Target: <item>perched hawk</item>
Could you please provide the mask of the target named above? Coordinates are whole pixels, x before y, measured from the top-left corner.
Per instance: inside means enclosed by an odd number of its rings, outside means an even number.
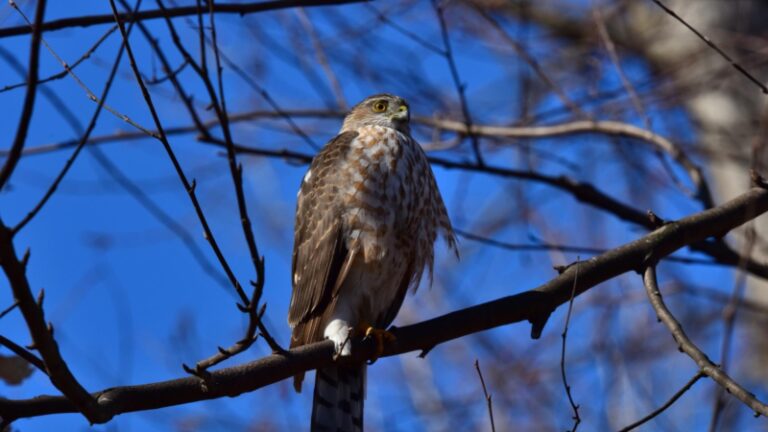
[[[451,249],[456,250],[454,234],[427,158],[419,145],[410,135],[408,105],[402,98],[388,94],[379,94],[367,98],[353,108],[345,119],[339,134],[327,143],[313,161],[303,180],[298,193],[292,266],[293,289],[288,318],[292,331],[291,348],[331,338],[339,355],[350,355],[350,337],[380,331],[393,322],[409,287],[416,286],[425,268],[432,274],[434,244],[438,231],[442,231]],[[312,430],[353,431],[362,430],[365,364],[353,367],[332,366],[317,371],[311,423]],[[303,374],[295,377],[295,389],[300,392]]]

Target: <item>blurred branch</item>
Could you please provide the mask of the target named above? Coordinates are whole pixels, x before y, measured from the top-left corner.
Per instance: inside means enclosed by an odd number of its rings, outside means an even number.
[[[540,333],[549,315],[554,309],[603,282],[629,271],[638,271],[683,247],[729,231],[768,210],[768,190],[756,187],[721,206],[694,214],[675,222],[671,222],[640,238],[587,261],[563,269],[559,276],[534,289],[449,313],[420,323],[392,329],[397,339],[386,346],[384,355],[390,356],[418,350],[427,352],[439,344],[498,326],[529,320],[533,325],[532,334]],[[203,388],[195,376],[141,385],[110,388],[94,394],[101,409],[114,414],[160,408],[226,396],[234,396],[269,385],[302,372],[334,364],[333,341],[326,340],[236,366],[210,372],[210,385]],[[8,421],[47,414],[73,412],[76,408],[67,398],[58,396],[40,396],[32,399],[22,400],[0,399],[0,416]],[[374,357],[376,349],[375,342],[354,340],[351,358],[342,360],[356,363]],[[703,371],[715,374],[710,366]]]
[[[490,246],[512,251],[542,251],[544,252],[555,251],[580,254],[584,253],[594,255],[605,253],[609,249],[576,246],[559,244],[543,243],[526,244],[522,243],[512,243],[501,241],[474,233],[458,229],[454,227],[454,232],[461,237],[481,243]],[[664,258],[666,261],[675,262],[686,264],[709,265],[721,266],[725,264],[708,259],[704,259],[674,256],[668,256]]]
[[[681,325],[666,306],[658,287],[654,261],[648,260],[649,265],[644,271],[643,276],[645,288],[652,306],[658,315],[658,319],[666,325],[678,345],[679,349],[693,359],[700,369],[700,372],[709,377],[728,392],[748,406],[758,415],[768,416],[768,407],[724,372],[721,368],[716,365],[689,339]]]
[[[535,58],[526,50],[524,46],[511,37],[500,23],[494,17],[481,7],[476,4],[470,3],[476,12],[488,22],[501,37],[512,49],[531,69],[539,78],[561,101],[565,107],[577,116],[588,119],[591,117],[573,101],[567,95],[554,80],[551,79],[548,74]]]
[[[736,322],[737,315],[742,305],[744,294],[746,287],[747,273],[743,269],[746,260],[739,263],[735,282],[728,302],[723,311],[723,318],[724,324],[719,367],[725,372],[727,372],[731,353],[732,340]],[[713,404],[713,413],[711,418],[709,430],[712,432],[716,431],[720,417],[725,406],[725,400],[722,387],[718,387],[715,392]],[[747,258],[752,255],[756,241],[757,235],[754,222],[750,222],[745,229],[745,239],[742,248],[741,256]]]
[[[225,3],[217,4],[214,9],[215,13],[243,15],[267,11],[291,8],[299,6],[312,7],[362,2],[364,0],[274,0],[273,1],[242,3]],[[86,27],[103,24],[113,23],[115,19],[112,14],[103,14],[101,15],[89,15],[60,19],[44,23],[40,27],[43,32],[75,27]],[[122,22],[151,20],[165,17],[166,13],[160,9],[142,11],[132,16],[126,12],[118,15]],[[18,26],[14,27],[0,28],[0,38],[28,34],[32,32],[27,26]],[[169,17],[174,17],[196,15],[198,10],[196,6],[186,6],[167,9]]]
[[[682,24],[692,32],[700,39],[716,52],[733,67],[759,88],[764,94],[768,95],[768,87],[733,59],[713,42],[711,39],[704,35],[686,21],[675,12],[659,0],[651,0],[661,8],[669,15]]]
[[[457,91],[464,120],[465,129],[470,139],[476,162],[480,166],[485,165],[480,148],[478,137],[473,128],[473,123],[465,91],[467,84],[461,81],[452,48],[443,9],[440,0],[432,0],[432,5],[436,13],[440,27],[443,43],[443,55],[447,61],[454,84]]]
[[[348,110],[348,105],[345,99],[344,94],[338,79],[330,65],[324,48],[311,21],[306,12],[303,8],[296,8],[295,12],[311,43],[314,51],[317,63],[323,71],[336,100],[337,105],[340,110]]]
[[[688,158],[676,145],[666,138],[651,131],[628,123],[613,121],[604,121],[583,120],[551,125],[521,127],[491,126],[479,125],[473,126],[472,131],[480,136],[512,138],[539,138],[595,133],[636,139],[647,143],[669,155],[685,170],[697,189],[696,197],[708,208],[712,207],[714,203],[711,193],[702,172],[701,168]],[[416,119],[421,123],[441,129],[462,133],[467,133],[466,125],[457,121],[428,118]]]

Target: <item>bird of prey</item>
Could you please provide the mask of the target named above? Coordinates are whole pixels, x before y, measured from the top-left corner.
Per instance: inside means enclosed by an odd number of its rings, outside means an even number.
[[[393,321],[409,288],[417,285],[424,271],[428,269],[431,282],[435,239],[440,231],[451,249],[457,251],[455,237],[431,168],[421,147],[410,135],[410,109],[404,98],[389,94],[377,94],[367,98],[355,106],[345,118],[339,134],[329,141],[314,159],[304,177],[298,193],[292,266],[293,288],[288,318],[292,331],[291,348],[327,339],[333,340],[338,356],[351,355],[350,337],[369,335],[377,337],[379,354],[382,348],[382,338],[393,337],[383,330]],[[365,364],[353,366],[335,366],[319,369],[316,375],[311,423],[312,431],[358,431],[363,429],[363,411]],[[302,374],[295,377],[295,389],[301,391]]]

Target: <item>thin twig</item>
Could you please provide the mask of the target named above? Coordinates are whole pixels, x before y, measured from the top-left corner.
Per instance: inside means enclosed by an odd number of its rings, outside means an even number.
[[[578,257],[575,266],[573,283],[570,297],[563,331],[561,335],[562,342],[561,346],[560,367],[561,376],[563,384],[568,400],[573,412],[573,416],[572,418],[574,422],[571,432],[576,432],[581,420],[579,412],[579,406],[575,402],[572,395],[571,388],[567,381],[565,364],[566,352],[566,343],[569,324],[572,312],[574,299],[576,294],[576,287],[578,286],[579,266],[580,263]]]
[[[188,65],[187,61],[183,61],[177,68],[168,73],[161,77],[157,77],[149,78],[143,77],[146,84],[151,86],[160,84],[169,80],[176,76],[185,69]]]
[[[12,228],[12,235],[16,234],[34,218],[53,195],[61,182],[77,158],[90,136],[96,125],[108,94],[110,90],[124,52],[124,44],[121,44],[100,96],[98,99],[97,106],[90,120],[75,149],[43,196],[35,206],[27,214],[21,221]],[[134,13],[139,8],[142,0],[138,0],[134,9]],[[133,22],[127,30],[129,35],[133,27]]]
[[[324,49],[313,25],[306,13],[302,8],[296,8],[295,11],[304,30],[312,45],[315,55],[316,60],[326,77],[339,109],[343,110],[347,110],[348,106],[342,88],[336,75],[331,67]]]
[[[567,95],[554,80],[549,77],[549,75],[534,57],[523,46],[510,36],[501,24],[490,14],[479,5],[474,3],[470,3],[477,13],[488,22],[520,58],[528,64],[528,65],[544,84],[560,99],[564,106],[574,114],[585,119],[591,119],[591,116],[585,112],[572,100]]]
[[[479,242],[486,245],[512,251],[554,251],[576,253],[585,253],[595,255],[605,253],[609,249],[594,248],[566,245],[546,243],[534,244],[518,244],[501,241],[488,237],[473,233],[460,229],[454,227],[453,230],[456,234],[464,238]],[[723,266],[724,264],[713,260],[671,256],[665,258],[666,261],[689,264]]]
[[[432,52],[442,56],[444,55],[444,51],[439,47],[426,40],[415,32],[413,32],[391,20],[388,16],[383,13],[373,5],[369,3],[364,4],[370,9],[372,13],[376,15],[377,19],[383,23],[389,26],[406,37],[412,40]]]
[[[113,26],[98,39],[80,58],[70,65],[70,69],[75,69],[83,62],[91,57],[91,56],[98,48],[117,28],[117,25]],[[37,81],[37,85],[64,78],[69,72],[65,69],[60,72],[39,80]],[[29,85],[26,81],[19,83],[5,86],[0,89],[0,93]]]
[[[0,319],[1,319],[16,308],[17,308],[19,304],[18,300],[15,300],[12,304],[1,312],[0,313]]]
[[[204,135],[208,134],[208,128],[204,127],[201,119],[194,106],[191,96],[183,88],[176,74],[174,74],[170,62],[164,52],[161,48],[158,40],[151,32],[145,23],[139,20],[135,20],[138,26],[140,31],[161,63],[164,72],[171,82],[173,87],[187,111],[194,125],[196,131]],[[131,10],[127,0],[120,0],[120,3],[127,12]],[[184,63],[189,64],[189,61],[185,58]]]
[[[320,148],[314,141],[296,122],[291,114],[285,111],[269,93],[269,92],[226,55],[224,52],[219,52],[221,60],[247,84],[262,97],[273,110],[288,123],[289,127],[309,145],[314,150],[319,150]],[[230,117],[230,123],[234,120]]]
[[[266,1],[243,3],[222,3],[215,6],[215,13],[223,14],[245,15],[273,10],[288,9],[300,6],[305,7],[315,7],[353,3],[358,3],[365,0],[273,0]],[[80,28],[103,24],[114,23],[114,17],[111,13],[100,15],[84,15],[56,20],[44,23],[41,27],[44,32],[74,27]],[[197,6],[183,6],[164,10],[159,9],[142,11],[133,16],[127,13],[119,14],[120,20],[124,22],[133,21],[143,21],[161,18],[165,16],[174,17],[197,15]],[[32,32],[28,26],[17,26],[15,27],[0,28],[0,38],[28,34]]]
[[[619,432],[628,432],[648,422],[662,413],[671,406],[697,382],[702,378],[706,376],[703,372],[700,371],[695,375],[666,402],[660,407],[639,420],[621,429]]]
[[[124,121],[147,135],[158,138],[154,133],[136,122],[126,115],[120,112],[108,104],[101,102],[84,82],[76,75],[72,69],[53,49],[42,36],[41,38],[41,42],[74,80],[77,84],[86,94],[88,98],[94,102],[102,103],[104,109],[105,109],[116,117]],[[13,3],[11,4],[28,24],[32,25],[31,23],[24,13]]]
[[[253,289],[252,295],[249,297],[238,283],[234,285],[241,303],[237,305],[241,312],[248,314],[249,320],[245,336],[227,349],[219,348],[216,354],[198,363],[194,370],[185,365],[181,366],[188,372],[194,373],[205,380],[208,375],[205,369],[249,348],[256,340],[256,329],[262,335],[274,352],[284,351],[264,326],[258,306],[263,290],[265,277],[264,272],[264,259],[260,256],[253,232],[245,201],[242,178],[242,165],[238,164],[230,129],[222,78],[223,70],[221,63],[216,36],[214,5],[213,0],[209,4],[209,19],[211,30],[211,43],[214,53],[218,85],[218,96],[207,69],[197,63],[182,43],[170,18],[164,19],[171,34],[174,44],[193,70],[197,73],[208,93],[211,105],[221,126],[224,137],[224,145],[227,151],[228,164],[233,182],[241,225],[255,271],[256,280],[251,282]],[[158,7],[165,9],[164,3],[158,0]],[[209,139],[205,135],[199,139]]]
[[[488,391],[486,385],[485,381],[482,374],[478,359],[476,359],[474,365],[480,380],[483,392],[486,400],[488,411],[491,429],[492,432],[496,431],[493,413],[492,400],[491,396]]]
[[[739,264],[736,279],[728,302],[723,311],[723,317],[724,325],[720,356],[720,361],[719,366],[724,372],[728,371],[733,332],[734,332],[737,315],[742,303],[744,292],[746,285],[746,277],[748,273],[743,268],[746,263],[746,259],[750,257],[755,246],[757,234],[755,233],[754,223],[750,223],[745,231],[745,238],[741,256],[744,258]],[[716,432],[720,417],[725,407],[725,401],[722,387],[718,387],[714,396],[712,417],[710,421],[709,432]]]
[[[195,193],[196,183],[188,180],[168,140],[151,97],[142,79],[130,44],[127,39],[127,35],[113,0],[109,0],[113,13],[113,17],[119,26],[121,34],[125,43],[126,51],[130,60],[130,65],[154,122],[160,140],[184,188],[188,195],[203,229],[205,237],[225,272],[229,281],[235,288],[238,293],[242,293],[242,289],[215,239]]]
[[[728,392],[753,410],[756,415],[768,416],[768,406],[759,400],[716,365],[689,339],[680,323],[676,319],[665,305],[657,284],[655,268],[651,265],[645,269],[643,277],[645,289],[651,303],[658,316],[659,320],[667,326],[678,345],[679,349],[691,358],[698,366],[701,372],[709,377]]]
[[[659,0],[651,0],[671,16],[687,28],[714,50],[732,66],[748,79],[760,88],[763,93],[768,95],[768,87],[744,68],[721,49],[709,38],[701,33],[672,10]]]
[[[626,75],[623,68],[614,43],[608,32],[605,23],[605,19],[599,6],[593,9],[594,20],[601,40],[623,86],[627,93],[634,108],[638,115],[642,118],[645,129],[650,131],[652,130],[651,121],[632,83]],[[667,160],[664,157],[661,150],[657,149],[655,154],[660,164],[673,183],[684,191],[688,192],[688,189],[682,184]],[[683,151],[676,149],[681,153]]]
[[[29,363],[45,374],[48,375],[45,364],[43,361],[28,350],[22,347],[4,336],[0,335],[0,345],[4,346],[15,354]]]
[[[465,92],[466,88],[466,84],[461,81],[456,64],[444,15],[444,12],[439,0],[432,0],[433,7],[437,15],[442,37],[444,49],[443,55],[448,63],[453,81],[458,94],[465,125],[472,147],[477,164],[481,166],[485,165],[484,160],[481,153],[478,136],[473,129],[473,122]]]

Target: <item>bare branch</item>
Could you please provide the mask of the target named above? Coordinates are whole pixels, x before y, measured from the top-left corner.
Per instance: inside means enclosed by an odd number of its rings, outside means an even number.
[[[486,401],[488,409],[490,423],[492,432],[496,431],[494,419],[493,414],[492,399],[487,389],[485,381],[483,377],[481,369],[480,370],[479,360],[476,359],[474,364],[481,383],[482,388]]]
[[[275,0],[271,1],[243,3],[219,3],[214,9],[216,13],[243,15],[273,10],[286,9],[299,6],[308,7],[314,7],[352,3],[357,3],[364,0]],[[43,23],[41,28],[44,32],[74,27],[86,27],[103,24],[113,23],[115,19],[111,13],[101,15],[90,15],[61,19]],[[166,13],[160,9],[142,11],[133,16],[127,13],[119,14],[121,22],[153,20],[164,17]],[[186,6],[167,9],[167,16],[171,17],[188,16],[197,14],[197,6]],[[0,38],[32,33],[28,26],[17,26],[15,27],[0,28]]]
[[[91,57],[91,56],[98,48],[117,28],[116,24],[108,30],[76,61],[69,66],[73,70],[83,62]],[[36,84],[42,84],[63,78],[68,74],[68,71],[65,69],[60,72],[49,76],[43,79],[38,80]],[[27,81],[5,86],[0,89],[0,93],[27,86]]]
[[[661,8],[669,15],[681,23],[703,41],[729,63],[733,67],[758,87],[759,87],[764,94],[768,95],[768,87],[734,60],[714,43],[711,39],[704,35],[687,22],[675,12],[659,0],[651,0]]]
[[[52,196],[80,153],[95,127],[114,79],[124,51],[124,44],[121,44],[101,94],[98,99],[97,106],[86,128],[73,152],[59,173],[40,200],[35,206],[12,230],[13,235],[19,232],[28,223],[33,219]],[[141,4],[141,0],[136,3],[135,12]],[[130,34],[133,24],[132,22],[127,32]]]
[[[579,406],[575,402],[572,394],[570,385],[568,383],[566,375],[566,344],[569,324],[573,308],[573,304],[576,291],[576,287],[578,283],[579,267],[580,262],[578,261],[572,265],[575,267],[573,285],[568,305],[564,327],[561,337],[562,342],[561,344],[560,367],[561,377],[567,398],[573,412],[572,418],[574,422],[571,432],[575,432],[581,422],[581,418],[579,412]]]
[[[759,400],[752,394],[735,381],[716,365],[689,339],[681,325],[675,318],[666,306],[657,285],[655,267],[650,266],[645,269],[643,276],[644,284],[650,301],[660,320],[667,326],[678,345],[680,350],[693,359],[700,369],[700,372],[709,377],[728,392],[752,409],[758,415],[768,416],[768,406]]]
[[[728,302],[723,311],[723,316],[724,326],[721,347],[719,367],[725,372],[727,372],[729,363],[733,334],[735,327],[737,315],[742,303],[746,286],[747,272],[743,271],[744,261],[739,264],[735,282]],[[718,387],[714,395],[713,412],[709,428],[711,432],[716,431],[722,411],[725,407],[725,400],[722,387]],[[755,232],[754,223],[750,222],[745,231],[745,238],[742,250],[742,257],[750,257],[756,242],[757,233]]]
[[[438,18],[442,36],[444,50],[443,55],[448,63],[452,78],[458,94],[464,120],[464,125],[470,140],[477,164],[483,166],[484,162],[480,148],[478,136],[473,129],[473,122],[465,92],[466,88],[466,84],[461,81],[456,64],[454,55],[452,50],[443,8],[439,0],[432,0],[432,4]]]
[[[639,420],[621,429],[619,432],[628,432],[648,422],[662,413],[671,406],[695,384],[700,379],[706,376],[703,372],[699,372],[693,377],[665,403],[657,409],[650,413],[646,416]]]
[[[46,1],[42,0],[37,3],[30,48],[29,63],[27,78],[28,85],[17,128],[16,133],[7,158],[0,171],[0,189],[1,191],[11,176],[21,156],[23,148],[25,144],[29,126],[34,108],[38,81],[39,57],[40,49],[42,38],[42,26],[46,5]],[[16,9],[15,1],[11,0],[10,5]]]
[[[42,372],[47,375],[48,373],[44,362],[32,353],[17,344],[4,336],[0,335],[0,345],[4,346],[17,355],[34,366]]]
[[[76,379],[61,356],[58,346],[52,334],[52,328],[45,321],[44,314],[42,308],[34,298],[26,276],[26,258],[20,261],[16,255],[13,243],[11,230],[0,221],[0,263],[10,284],[15,299],[18,303],[33,341],[33,346],[40,353],[51,381],[65,396],[76,410],[82,413],[92,422],[105,422],[112,418],[111,414],[98,408],[96,401],[80,384]],[[6,421],[6,416],[0,415]]]
[[[235,288],[238,293],[242,293],[242,289],[239,282],[234,275],[215,239],[197,198],[195,191],[196,184],[194,180],[190,183],[185,174],[169,143],[150,95],[143,81],[135,60],[131,46],[127,38],[127,34],[114,4],[114,0],[110,0],[110,5],[113,11],[113,17],[117,22],[126,47],[126,51],[129,57],[131,67],[156,127],[159,138],[170,160],[192,203],[198,218],[203,228],[205,238],[209,243],[226,274],[230,282]]]

